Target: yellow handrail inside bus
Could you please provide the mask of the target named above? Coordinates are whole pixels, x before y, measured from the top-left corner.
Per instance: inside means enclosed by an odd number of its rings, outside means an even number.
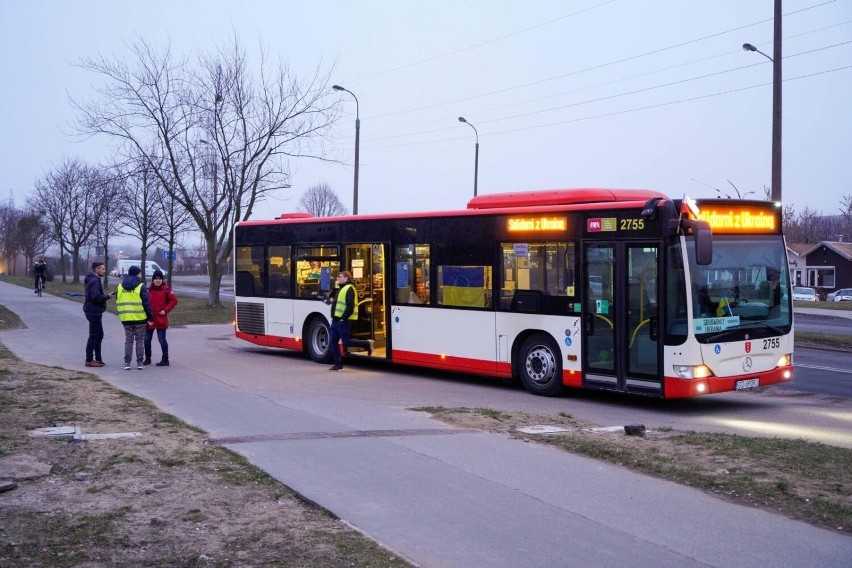
[[[632,334],[630,342],[629,347],[632,348],[634,342],[637,334],[641,328],[643,326],[649,323],[650,322],[650,318],[648,318],[638,324],[634,330],[633,334]]]

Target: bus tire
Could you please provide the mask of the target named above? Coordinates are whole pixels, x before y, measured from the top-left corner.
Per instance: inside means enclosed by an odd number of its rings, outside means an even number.
[[[522,344],[518,354],[517,371],[523,385],[527,391],[535,395],[544,396],[556,396],[563,391],[561,354],[556,344],[548,335],[541,333],[536,333],[527,338]]]
[[[323,317],[315,317],[309,322],[305,336],[305,349],[308,355],[314,362],[323,363],[329,363],[332,359],[332,354],[329,347],[329,326]]]

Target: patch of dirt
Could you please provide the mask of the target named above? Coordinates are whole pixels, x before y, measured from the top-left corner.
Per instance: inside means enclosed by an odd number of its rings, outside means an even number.
[[[19,362],[2,349],[0,353],[0,481],[15,480],[17,488],[0,493],[0,566],[348,566],[410,566],[405,562],[325,511],[300,500],[296,494],[226,449],[205,443],[206,435],[161,412],[144,400],[117,390],[90,374]],[[83,441],[60,441],[29,436],[28,431],[53,426],[78,426],[84,434],[138,432],[140,437]],[[27,474],[23,464],[46,464],[48,475]]]

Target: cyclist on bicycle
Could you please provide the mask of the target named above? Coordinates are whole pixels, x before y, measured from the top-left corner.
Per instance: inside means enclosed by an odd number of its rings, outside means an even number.
[[[33,273],[35,278],[34,283],[35,288],[34,292],[38,293],[39,284],[39,280],[41,279],[42,287],[43,289],[46,281],[47,264],[40,256],[33,266]]]

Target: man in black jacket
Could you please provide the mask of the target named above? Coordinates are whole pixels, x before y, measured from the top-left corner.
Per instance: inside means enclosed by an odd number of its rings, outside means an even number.
[[[85,290],[85,300],[83,306],[84,313],[89,323],[89,333],[86,348],[86,359],[85,366],[90,367],[101,367],[105,364],[102,359],[101,348],[104,333],[102,323],[102,316],[106,308],[106,303],[114,294],[104,294],[101,279],[107,270],[103,262],[93,262],[92,271],[86,275],[84,280]]]

